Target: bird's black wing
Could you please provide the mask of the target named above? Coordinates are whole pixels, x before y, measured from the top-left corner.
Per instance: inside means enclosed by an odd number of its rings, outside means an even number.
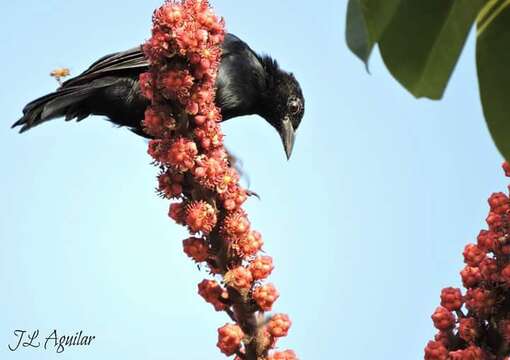
[[[92,64],[89,68],[79,75],[64,82],[61,87],[54,92],[37,99],[26,105],[23,111],[23,116],[12,127],[21,126],[21,133],[46,121],[63,116],[68,120],[75,118],[80,120],[92,114],[99,115],[106,115],[112,121],[120,125],[135,127],[143,117],[143,112],[147,105],[146,101],[139,92],[138,83],[138,76],[147,70],[149,65],[140,46],[138,46],[129,50],[108,55],[101,58]]]
[[[139,73],[143,72],[148,68],[149,64],[140,46],[138,46],[129,50],[106,55],[95,62],[86,70],[78,76],[63,83],[62,87],[78,85],[89,82],[94,79],[114,73],[123,72],[134,69],[139,69]]]
[[[92,64],[89,68],[79,75],[62,83],[62,88],[87,83],[94,79],[108,75],[122,75],[120,74],[137,75],[148,70],[149,63],[144,54],[141,45],[125,51],[114,53],[104,56]],[[223,49],[223,56],[229,56],[232,52],[236,53],[240,53],[244,50],[248,50],[255,56],[252,50],[241,40],[234,35],[230,34],[226,34]]]

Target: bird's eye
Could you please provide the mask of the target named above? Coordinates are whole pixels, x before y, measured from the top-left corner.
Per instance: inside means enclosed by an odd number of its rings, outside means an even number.
[[[299,101],[295,100],[293,100],[289,102],[289,111],[291,114],[295,114],[299,112],[301,107]]]

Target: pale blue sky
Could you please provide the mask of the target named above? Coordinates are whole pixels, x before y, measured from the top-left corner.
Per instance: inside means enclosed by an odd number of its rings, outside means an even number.
[[[502,160],[492,143],[483,120],[477,89],[472,36],[443,101],[415,100],[390,77],[376,52],[371,60],[371,76],[344,45],[345,1],[320,0],[312,2],[258,0],[249,2],[215,0],[212,5],[226,19],[228,30],[243,38],[257,51],[269,53],[300,80],[306,99],[306,113],[298,134],[292,159],[287,163],[277,134],[258,116],[235,119],[224,126],[228,146],[242,159],[253,189],[261,195],[262,201],[250,200],[248,207],[254,227],[263,233],[267,252],[275,258],[276,268],[271,279],[282,292],[275,311],[289,313],[294,323],[289,336],[279,344],[296,350],[301,359],[421,359],[425,343],[434,333],[429,316],[438,303],[441,287],[460,284],[461,252],[466,243],[475,239],[487,212],[486,199],[491,192],[505,190],[506,184],[499,167]],[[161,4],[161,0],[123,1],[26,0],[0,3],[3,18],[0,27],[2,83],[1,171],[0,250],[0,358],[5,359],[224,359],[215,346],[218,327],[228,321],[225,315],[217,313],[196,294],[196,284],[205,276],[180,251],[185,231],[166,218],[167,204],[153,194],[156,170],[150,164],[145,142],[125,130],[116,129],[99,117],[89,118],[78,124],[56,120],[20,136],[9,128],[27,102],[56,88],[56,82],[47,74],[57,66],[68,66],[75,75],[105,53],[130,48],[148,37],[152,10]],[[45,335],[55,328],[70,335],[79,329],[97,337],[92,347],[66,350],[63,354],[27,349],[9,352],[6,345],[13,342],[13,329],[40,329]]]

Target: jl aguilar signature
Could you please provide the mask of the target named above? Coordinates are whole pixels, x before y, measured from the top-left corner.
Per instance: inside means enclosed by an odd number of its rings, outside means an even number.
[[[67,335],[57,336],[57,330],[53,330],[47,337],[41,337],[41,341],[38,340],[40,333],[38,329],[32,332],[25,330],[15,330],[13,333],[17,339],[13,345],[9,344],[8,346],[9,350],[14,352],[21,347],[25,348],[29,347],[34,348],[38,348],[42,345],[45,350],[52,347],[58,353],[62,353],[67,347],[76,346],[89,346],[95,338],[95,336],[91,336],[83,335],[83,331],[76,332],[75,335]]]

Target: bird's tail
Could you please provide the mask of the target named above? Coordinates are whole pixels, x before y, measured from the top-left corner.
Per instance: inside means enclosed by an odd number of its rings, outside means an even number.
[[[96,84],[92,83],[72,86],[63,86],[54,92],[41,97],[27,104],[23,110],[23,116],[16,122],[11,127],[21,127],[20,134],[46,121],[61,117],[65,117],[66,122],[73,119],[80,121],[91,114],[91,110],[89,106],[89,100],[96,94],[98,90],[108,85],[107,83]]]

